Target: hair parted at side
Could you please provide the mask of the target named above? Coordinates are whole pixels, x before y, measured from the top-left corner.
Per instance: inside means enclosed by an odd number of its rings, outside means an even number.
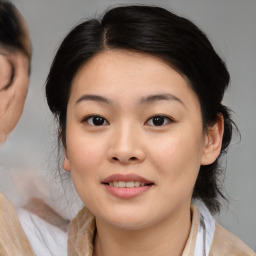
[[[221,153],[218,159],[210,165],[201,166],[194,189],[193,198],[202,200],[213,214],[220,210],[219,197],[224,197],[219,182],[219,176],[222,171],[219,165],[219,158],[226,150],[231,140],[232,134],[232,123],[228,108],[221,104],[226,89],[229,83],[229,74],[224,63],[214,50],[206,36],[198,27],[188,20],[159,7],[135,5],[137,6],[126,6],[114,8],[106,12],[102,19],[94,19],[86,21],[77,26],[65,37],[56,54],[49,73],[46,84],[46,94],[49,107],[58,119],[61,139],[64,147],[66,146],[65,140],[67,107],[72,81],[81,66],[98,53],[107,49],[122,49],[150,54],[158,57],[166,62],[183,76],[187,78],[191,86],[197,95],[201,104],[203,125],[205,129],[214,124],[221,114],[224,119],[224,133]]]

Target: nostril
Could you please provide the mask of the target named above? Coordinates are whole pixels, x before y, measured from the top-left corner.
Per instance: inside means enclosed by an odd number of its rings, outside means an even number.
[[[135,161],[138,159],[135,157],[131,157],[127,160],[130,161]],[[120,161],[121,160],[117,157],[112,157],[112,160],[116,161]]]

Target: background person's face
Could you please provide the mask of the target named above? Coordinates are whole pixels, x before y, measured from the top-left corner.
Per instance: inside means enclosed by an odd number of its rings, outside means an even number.
[[[4,55],[0,55],[0,88],[0,92],[5,89],[7,88],[10,83],[10,79],[12,75],[12,67],[8,60]],[[1,46],[0,48],[0,53],[1,51]]]
[[[164,62],[151,56],[115,50],[103,52],[84,65],[76,76],[72,86],[67,112],[66,140],[67,144],[67,156],[64,162],[64,168],[71,171],[74,184],[79,195],[85,204],[99,220],[120,227],[131,228],[146,227],[172,218],[190,207],[192,193],[201,163],[204,159],[205,137],[202,127],[202,121],[200,105],[196,95],[183,77]],[[149,184],[141,183],[143,177]],[[132,188],[118,188],[125,185]]]
[[[16,125],[22,113],[27,93],[28,86],[29,80],[29,68],[31,56],[31,44],[28,31],[27,26],[21,14],[16,10],[16,15],[20,23],[16,25],[21,27],[22,31],[19,36],[20,37],[15,39],[20,42],[22,45],[24,53],[17,49],[13,49],[8,46],[4,45],[0,43],[0,111],[0,144],[4,142],[9,134],[13,129]],[[1,25],[5,25],[1,23]]]
[[[15,52],[5,56],[1,56],[3,61],[0,63],[6,67],[4,68],[8,74],[11,74],[11,68],[10,63],[12,63],[14,70],[14,76],[12,81],[6,89],[6,84],[1,85],[0,96],[0,144],[4,142],[9,134],[13,129],[16,125],[22,113],[26,97],[29,80],[29,75],[28,71],[29,67],[29,61],[27,56],[19,52]],[[4,74],[5,80],[6,82],[12,78],[10,76],[8,80]]]

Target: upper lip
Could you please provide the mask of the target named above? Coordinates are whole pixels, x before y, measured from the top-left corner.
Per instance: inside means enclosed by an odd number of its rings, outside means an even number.
[[[102,183],[111,183],[117,181],[122,181],[126,182],[133,181],[138,181],[142,183],[148,184],[152,184],[155,183],[142,177],[138,175],[134,174],[125,174],[127,175],[121,174],[114,174],[109,176],[102,181]]]

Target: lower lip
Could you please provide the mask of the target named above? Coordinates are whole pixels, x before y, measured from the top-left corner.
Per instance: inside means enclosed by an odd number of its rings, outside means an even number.
[[[142,194],[151,189],[152,185],[146,186],[142,186],[130,188],[121,188],[115,187],[105,184],[104,185],[108,192],[116,197],[124,199],[128,199],[136,197]]]

